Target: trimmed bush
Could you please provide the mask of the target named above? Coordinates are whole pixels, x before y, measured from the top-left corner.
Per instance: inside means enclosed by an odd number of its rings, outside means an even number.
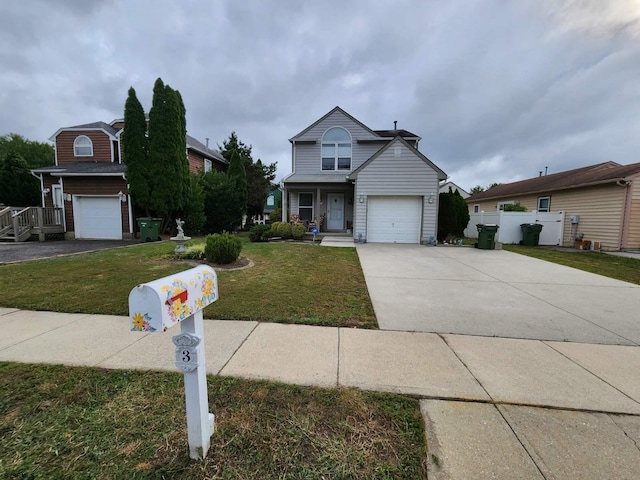
[[[220,234],[208,235],[206,238],[205,255],[208,261],[215,264],[228,264],[237,260],[240,254],[242,247],[242,242],[238,237],[226,232]]]
[[[249,238],[251,242],[261,242],[268,241],[271,236],[271,226],[269,225],[257,224],[252,227],[249,234]]]
[[[272,236],[280,237],[283,239],[287,239],[292,237],[292,229],[290,223],[280,222],[275,222],[271,224],[271,230]]]
[[[297,240],[302,239],[306,231],[306,229],[303,225],[299,224],[292,227],[292,237]]]

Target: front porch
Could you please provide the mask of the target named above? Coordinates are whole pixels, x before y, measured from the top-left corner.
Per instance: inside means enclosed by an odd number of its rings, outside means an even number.
[[[318,233],[344,234],[346,236],[352,235],[354,215],[354,190],[352,185],[347,183],[339,184],[315,185],[286,185],[283,193],[284,197],[282,213],[282,221],[290,222],[295,219],[306,226],[309,230],[314,227],[318,229]]]
[[[62,208],[50,207],[5,207],[0,212],[0,241],[5,241],[22,242],[27,240],[33,235],[38,235],[39,241],[44,241],[47,234],[56,234],[65,233],[63,213]]]

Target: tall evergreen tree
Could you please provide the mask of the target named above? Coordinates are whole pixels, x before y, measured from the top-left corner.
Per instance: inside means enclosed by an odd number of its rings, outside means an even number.
[[[223,142],[222,146],[219,145],[220,152],[227,161],[231,161],[232,152],[236,151],[243,160],[245,165],[247,189],[247,203],[245,212],[249,217],[263,213],[264,206],[269,192],[273,187],[272,183],[275,178],[276,164],[263,164],[260,159],[254,162],[252,155],[252,146],[244,144],[237,136],[236,132],[231,132],[229,138]]]
[[[185,207],[188,201],[190,177],[188,163],[186,155],[186,122],[184,118],[185,109],[180,97],[171,87],[165,85],[159,77],[155,82],[152,106],[149,115],[148,154],[151,183],[151,194],[149,209],[163,217],[164,221],[164,227],[168,226],[173,214]]]
[[[247,199],[247,175],[244,161],[240,156],[237,151],[232,151],[231,158],[227,174],[229,178],[234,186],[237,193],[236,216],[236,225],[239,226],[242,224],[242,216],[246,213]]]
[[[144,209],[149,209],[151,194],[151,172],[148,167],[147,156],[147,124],[143,108],[136,95],[135,89],[131,87],[128,92],[128,97],[125,103],[124,118],[125,127],[122,134],[123,150],[123,160],[127,167],[127,177],[133,202]]]

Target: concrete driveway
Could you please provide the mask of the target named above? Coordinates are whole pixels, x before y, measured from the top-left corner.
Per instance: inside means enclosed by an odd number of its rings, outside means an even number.
[[[428,247],[416,245],[382,244],[365,244],[356,246],[380,329],[385,330],[414,331],[605,344],[640,345],[640,286],[501,250],[482,250],[466,247]]]
[[[17,262],[58,256],[91,251],[108,249],[139,244],[139,240],[130,241],[114,240],[61,240],[57,241],[35,242],[0,242],[0,264]]]

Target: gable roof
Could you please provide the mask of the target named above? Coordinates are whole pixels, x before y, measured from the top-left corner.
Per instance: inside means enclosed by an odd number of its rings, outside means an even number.
[[[623,165],[610,161],[576,169],[532,178],[516,182],[499,185],[485,191],[470,196],[466,201],[475,201],[512,196],[516,196],[528,194],[547,193],[555,191],[616,182],[624,179],[629,176],[640,174],[640,163]]]
[[[448,178],[447,174],[432,162],[423,154],[411,145],[403,138],[397,135],[394,139],[378,151],[376,153],[347,176],[348,179],[352,180],[357,178],[357,174],[368,166],[372,162],[396,143],[401,143],[405,146],[420,159],[433,169],[438,175],[438,180],[444,180]]]
[[[103,131],[110,137],[115,140],[115,136],[118,131],[119,130],[104,122],[100,121],[99,122],[95,122],[73,126],[60,128],[49,138],[50,141],[55,142],[56,137],[63,131],[97,130]]]
[[[334,113],[338,112],[344,115],[351,120],[359,125],[364,129],[371,133],[372,136],[378,136],[375,132],[358,120],[343,110],[338,106],[336,106],[330,111],[319,119],[303,130],[288,140],[293,143],[295,139],[303,135],[308,131],[323,121],[327,118]]]
[[[205,157],[212,158],[227,165],[228,161],[217,151],[209,148],[193,137],[186,135],[187,143],[187,148],[197,151],[205,156]]]

